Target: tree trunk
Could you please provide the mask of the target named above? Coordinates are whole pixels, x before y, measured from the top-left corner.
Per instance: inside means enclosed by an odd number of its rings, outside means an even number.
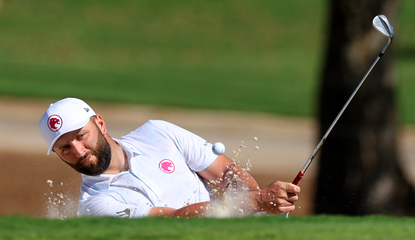
[[[319,154],[319,171],[317,183],[316,202],[316,214],[324,214],[363,215],[368,214],[415,215],[415,201],[414,188],[404,177],[397,150],[397,120],[394,76],[393,71],[393,43],[386,54],[382,57],[364,83],[328,137],[326,142]],[[376,31],[372,26],[372,20],[376,15],[385,14],[394,26],[398,4],[397,0],[332,0],[330,8],[329,31],[329,36],[320,96],[320,133],[322,137],[369,68],[387,41],[386,37]]]

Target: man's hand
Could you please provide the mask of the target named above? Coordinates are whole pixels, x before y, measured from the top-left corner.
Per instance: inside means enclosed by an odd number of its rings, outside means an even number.
[[[256,212],[265,212],[275,214],[290,212],[295,209],[294,203],[298,200],[297,194],[301,191],[300,187],[290,183],[277,181],[264,188],[259,191],[255,191],[255,198],[253,210]]]

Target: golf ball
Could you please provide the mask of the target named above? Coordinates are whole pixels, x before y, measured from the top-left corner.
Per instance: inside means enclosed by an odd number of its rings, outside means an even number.
[[[224,154],[225,150],[225,146],[224,144],[220,142],[217,142],[213,144],[212,149],[213,153],[216,153],[214,154],[219,155]]]

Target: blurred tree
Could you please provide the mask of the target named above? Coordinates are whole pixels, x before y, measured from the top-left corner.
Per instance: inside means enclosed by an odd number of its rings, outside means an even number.
[[[392,44],[385,56],[379,61],[330,134],[320,154],[319,169],[316,197],[316,214],[323,214],[365,215],[366,214],[415,215],[415,192],[413,187],[404,176],[397,149],[397,116],[396,111],[395,88],[396,83],[393,74],[394,48]],[[379,14],[385,14],[394,26],[398,5],[398,0],[331,0],[330,5],[329,31],[320,97],[320,135],[323,135],[386,43],[387,39],[372,27],[372,19]]]

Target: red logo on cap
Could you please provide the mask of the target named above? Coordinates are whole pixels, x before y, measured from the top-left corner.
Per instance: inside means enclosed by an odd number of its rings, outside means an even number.
[[[48,119],[47,123],[49,128],[52,132],[56,132],[62,127],[63,123],[63,121],[59,115],[51,115]]]

